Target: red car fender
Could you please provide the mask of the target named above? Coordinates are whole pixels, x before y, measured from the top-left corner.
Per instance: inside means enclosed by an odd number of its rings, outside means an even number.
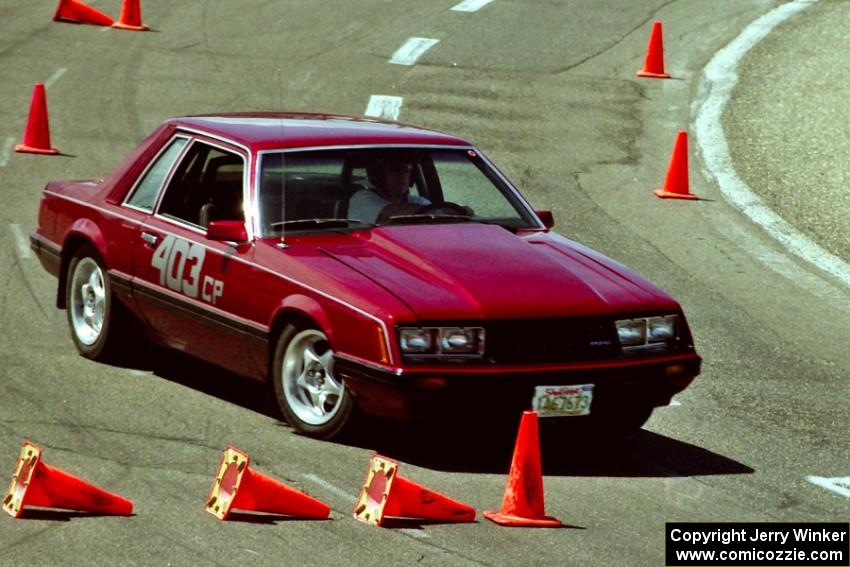
[[[286,297],[274,312],[272,318],[273,326],[277,327],[277,322],[286,319],[291,319],[293,315],[297,318],[308,318],[318,325],[321,331],[325,333],[331,345],[334,345],[334,336],[333,329],[328,316],[325,310],[316,300],[301,294],[294,294]]]
[[[75,248],[74,241],[85,240],[95,248],[103,261],[108,264],[107,247],[107,242],[101,230],[95,222],[89,219],[82,218],[76,220],[69,228],[65,236],[62,248],[63,252],[63,256],[71,252],[71,248]]]
[[[65,285],[67,277],[67,269],[79,244],[86,243],[94,247],[103,262],[108,266],[106,240],[101,230],[93,220],[82,218],[75,221],[66,232],[62,245],[61,260],[56,302],[58,308],[65,308]]]

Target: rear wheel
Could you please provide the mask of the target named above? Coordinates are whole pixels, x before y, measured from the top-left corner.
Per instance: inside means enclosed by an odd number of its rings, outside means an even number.
[[[344,384],[333,374],[333,352],[325,334],[316,328],[304,328],[288,325],[278,339],[274,357],[272,377],[275,396],[282,413],[290,425],[302,434],[321,439],[328,439],[340,435],[351,422],[354,403]]]
[[[119,341],[117,337],[122,326],[121,322],[116,321],[115,310],[109,279],[104,265],[96,251],[87,244],[78,249],[70,263],[66,280],[66,312],[72,338],[77,349],[84,357],[97,360],[103,360],[117,353]]]

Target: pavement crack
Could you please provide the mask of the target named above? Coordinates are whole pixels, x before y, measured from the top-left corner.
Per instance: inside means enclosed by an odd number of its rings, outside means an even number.
[[[597,57],[602,55],[618,46],[627,38],[650,21],[655,19],[657,13],[661,10],[678,1],[679,0],[669,0],[662,4],[648,16],[612,42],[607,46],[568,66],[556,69],[549,73],[555,75],[562,74],[570,71]]]

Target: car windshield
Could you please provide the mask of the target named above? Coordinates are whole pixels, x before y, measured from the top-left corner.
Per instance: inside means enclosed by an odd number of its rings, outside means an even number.
[[[262,154],[259,169],[259,211],[262,235],[279,237],[285,233],[327,231],[364,228],[380,225],[454,223],[477,223],[498,224],[510,230],[539,227],[537,222],[521,199],[474,149],[433,148],[359,148],[349,149],[268,152]]]

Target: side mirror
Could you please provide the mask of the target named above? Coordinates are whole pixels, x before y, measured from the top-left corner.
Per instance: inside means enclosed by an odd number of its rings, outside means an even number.
[[[553,228],[555,223],[553,215],[551,211],[547,210],[543,210],[539,211],[535,211],[535,213],[546,228],[549,229]]]
[[[206,236],[209,240],[222,241],[231,241],[239,243],[247,242],[248,238],[246,229],[243,221],[233,221],[221,220],[219,221],[211,221],[208,226]]]

